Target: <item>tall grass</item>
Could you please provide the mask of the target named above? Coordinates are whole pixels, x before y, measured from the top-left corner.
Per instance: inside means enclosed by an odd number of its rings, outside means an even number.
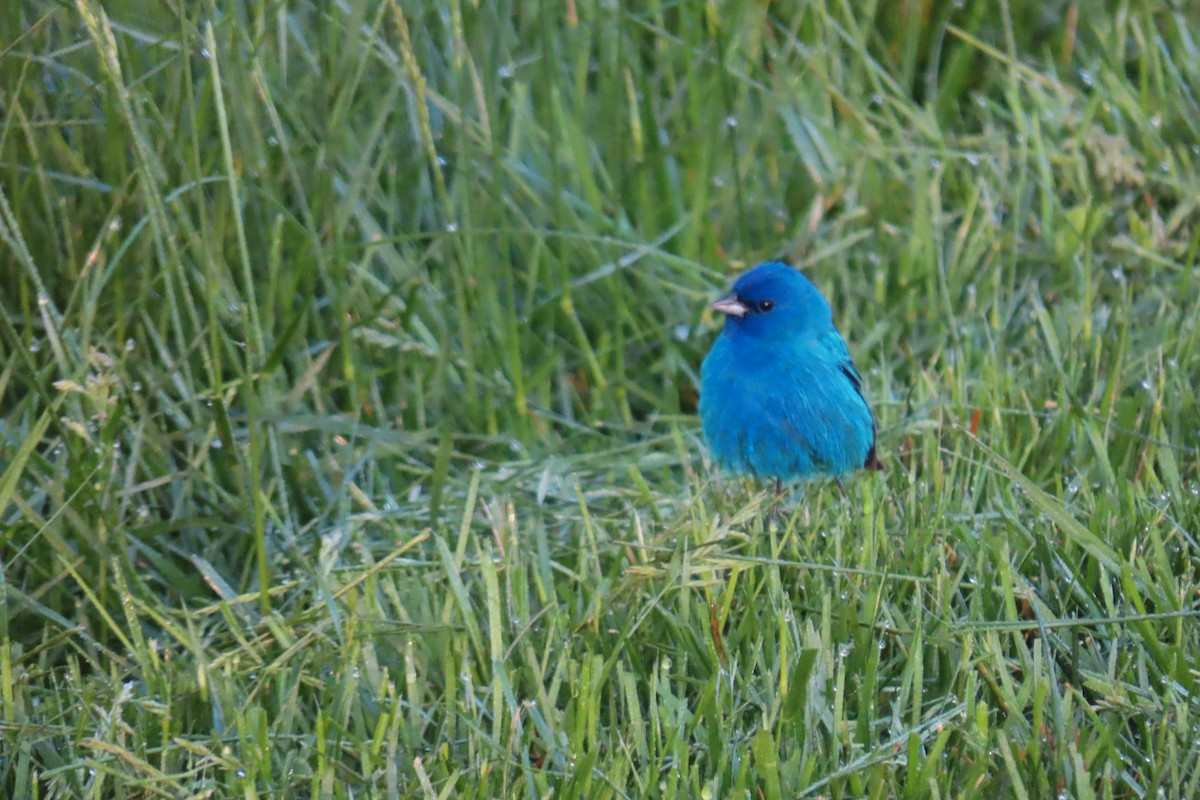
[[[1200,105],[1199,12],[1189,3],[701,3],[141,3],[6,3],[0,11],[0,786],[11,797],[1193,797],[1199,795],[1200,317]],[[854,480],[846,500],[820,483],[798,488],[781,525],[769,525],[760,489],[715,475],[694,421],[698,364],[719,325],[704,308],[737,271],[769,257],[796,263],[831,297],[880,419],[887,475]]]

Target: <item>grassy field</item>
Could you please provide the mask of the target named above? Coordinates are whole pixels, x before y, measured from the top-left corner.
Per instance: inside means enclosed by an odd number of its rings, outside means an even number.
[[[0,11],[0,795],[16,798],[798,798],[1192,798],[1200,795],[1200,62],[1196,2],[643,2],[174,2],[13,0]],[[885,474],[796,488],[779,525],[767,524],[768,494],[712,471],[694,417],[699,364],[720,323],[705,309],[738,271],[770,257],[796,263],[829,295],[880,421]]]

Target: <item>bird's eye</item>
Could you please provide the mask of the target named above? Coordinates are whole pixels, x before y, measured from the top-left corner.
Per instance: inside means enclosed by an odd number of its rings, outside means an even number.
[[[758,309],[762,312],[768,312],[772,310],[775,306],[774,301],[770,300],[764,300],[759,303]]]

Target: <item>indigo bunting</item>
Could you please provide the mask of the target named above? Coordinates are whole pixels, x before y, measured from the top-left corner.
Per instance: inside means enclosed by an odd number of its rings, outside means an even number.
[[[702,364],[699,406],[703,435],[718,466],[733,473],[774,481],[777,497],[783,492],[783,482],[826,476],[838,479],[856,469],[884,469],[876,454],[876,426],[862,389],[862,382],[840,333],[835,328],[829,303],[806,277],[785,263],[767,261],[739,277],[731,293],[712,304],[711,308],[726,315],[724,327]]]

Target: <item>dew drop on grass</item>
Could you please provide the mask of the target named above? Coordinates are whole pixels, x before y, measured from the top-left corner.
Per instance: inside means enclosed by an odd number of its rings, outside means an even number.
[[[736,117],[731,115],[725,118],[725,126],[731,130],[737,128],[739,123]]]
[[[41,347],[40,341],[35,339],[30,343],[29,348],[30,353],[36,353],[40,351]]]
[[[1156,129],[1160,128],[1162,121],[1160,115],[1155,115],[1151,117],[1150,122],[1151,126]]]
[[[881,106],[883,102],[883,99],[882,95],[877,93],[872,96],[871,101],[872,106]]]
[[[446,231],[449,233],[454,233],[458,231],[458,226],[456,222],[451,222],[446,225]]]
[[[136,348],[136,342],[132,338],[128,338],[125,343],[125,352],[133,352]]]
[[[1094,85],[1094,77],[1086,70],[1081,69],[1079,72],[1079,78],[1083,85],[1090,88]]]
[[[972,166],[976,166],[979,164],[980,160],[978,156],[974,154],[968,154],[966,158],[967,162]]]

